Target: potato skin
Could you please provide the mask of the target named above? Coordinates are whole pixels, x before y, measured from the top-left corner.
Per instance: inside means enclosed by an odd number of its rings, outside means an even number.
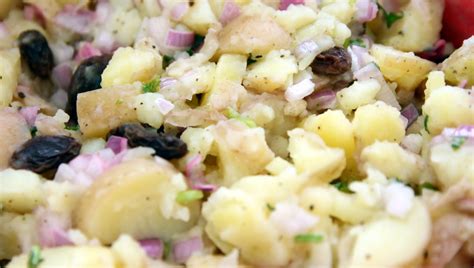
[[[249,16],[241,16],[234,20],[222,29],[218,36],[220,47],[218,54],[229,53],[263,55],[271,50],[282,49],[287,49],[290,47],[291,39],[290,35],[277,23],[271,18],[267,16],[263,17]]]

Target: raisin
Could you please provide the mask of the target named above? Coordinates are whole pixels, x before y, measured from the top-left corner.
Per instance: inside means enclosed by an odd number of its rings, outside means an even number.
[[[344,48],[340,47],[335,47],[318,54],[314,60],[311,64],[311,66],[313,73],[323,75],[339,75],[344,73],[351,69],[351,58],[348,52]]]
[[[187,146],[182,140],[174,136],[163,133],[159,133],[155,128],[145,128],[139,124],[125,124],[109,132],[109,136],[112,135],[119,136],[127,138],[129,147],[137,147],[141,146],[153,148],[155,150],[155,154],[167,160],[180,158],[187,154],[188,151]]]
[[[68,101],[66,107],[66,111],[70,116],[70,122],[77,123],[77,112],[76,108],[77,96],[78,94],[86,92],[100,88],[101,80],[101,76],[108,63],[110,59],[110,55],[104,55],[102,56],[97,56],[89,58],[83,61],[77,68],[73,75],[70,86],[68,92]]]
[[[18,38],[19,42],[19,47],[22,59],[26,62],[32,73],[36,75],[41,78],[47,78],[49,77],[54,66],[53,54],[48,44],[47,40],[42,33],[36,30],[28,30],[21,33]]]
[[[42,173],[54,170],[62,163],[67,163],[80,153],[81,145],[73,138],[65,136],[37,136],[23,144],[13,155],[10,161],[11,167],[15,169],[26,169],[38,173]]]

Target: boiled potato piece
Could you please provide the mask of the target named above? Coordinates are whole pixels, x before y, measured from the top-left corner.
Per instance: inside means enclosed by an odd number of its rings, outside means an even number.
[[[432,91],[443,87],[446,86],[444,73],[441,71],[433,71],[428,74],[428,75],[426,83],[426,88],[424,92],[425,98],[425,99],[429,98],[430,95]]]
[[[142,19],[137,9],[132,9],[128,10],[124,9],[123,4],[120,4],[119,8],[116,8],[114,12],[109,16],[105,27],[107,31],[112,33],[116,41],[123,46],[131,45],[135,40],[135,34],[130,33],[138,33],[141,25]],[[133,7],[133,2],[130,1],[130,2]]]
[[[190,8],[186,13],[182,20],[183,23],[195,32],[203,36],[207,34],[208,29],[214,24],[218,23],[217,19],[212,10],[208,0],[196,0]]]
[[[346,114],[350,114],[360,106],[368,104],[375,102],[376,97],[382,86],[374,79],[368,79],[368,80],[357,82],[359,81],[354,82],[352,85],[337,92],[337,100],[342,109]]]
[[[4,210],[12,212],[22,213],[26,213],[30,212],[43,202],[44,196],[42,188],[42,181],[40,176],[30,171],[24,170],[19,170],[7,169],[0,172],[0,204],[2,204]]]
[[[430,151],[430,163],[434,170],[439,182],[440,182],[444,189],[447,189],[455,184],[464,178],[470,181],[474,186],[474,147],[465,145],[456,150],[453,149],[450,143],[441,143],[433,146]]]
[[[392,107],[381,101],[377,101],[376,103],[363,106],[360,107],[356,110],[353,121],[354,133],[357,141],[363,146],[367,146],[378,140],[383,141],[385,140],[399,143],[405,135],[405,128],[399,112],[396,108]]]
[[[347,267],[400,267],[411,262],[418,256],[422,255],[429,241],[431,234],[431,221],[429,213],[426,207],[419,201],[415,199],[411,210],[405,219],[401,219],[388,216],[375,220],[363,226],[354,243],[352,254],[351,265]]]
[[[18,78],[20,74],[21,70],[21,63],[19,50],[16,48],[12,49],[0,50],[0,108],[8,106],[12,100],[13,94],[16,90],[18,82]]]
[[[141,93],[141,89],[140,85],[126,85],[124,86],[118,86],[111,88],[104,88],[79,94],[77,100],[77,106],[78,120],[81,132],[83,133],[85,137],[103,137],[112,129],[119,126],[124,123],[137,121],[137,115],[134,109],[135,101],[135,97]]]
[[[231,53],[261,55],[265,54],[272,50],[283,49],[287,49],[290,47],[291,39],[290,35],[277,23],[270,16],[250,16],[242,15],[237,18],[224,27],[219,33],[218,38],[220,44],[218,54]]]
[[[270,149],[266,143],[264,130],[261,128],[249,128],[244,124],[236,120],[230,120],[228,121],[221,121],[210,129],[215,141],[215,147],[217,150],[218,164],[223,181],[222,182],[223,185],[230,185],[241,178],[246,176],[258,174],[264,170],[266,165],[274,158],[274,154]]]
[[[21,245],[20,245],[16,234],[12,227],[15,218],[19,216],[17,214],[6,212],[2,212],[0,215],[0,259],[9,259],[14,256],[21,253]]]
[[[399,88],[405,90],[415,90],[418,85],[425,79],[428,73],[436,67],[436,64],[430,61],[421,58],[417,56],[412,52],[403,52],[386,46],[374,44],[370,49],[370,53],[375,59],[376,64],[380,67],[382,73],[387,80],[397,83]]]
[[[473,96],[470,96],[466,90],[455,87],[446,86],[441,88],[434,90],[426,100],[424,105],[422,106],[423,114],[427,117],[425,126],[431,135],[438,135],[444,128],[453,127],[457,127],[461,125],[470,125],[474,124],[474,107],[472,104],[472,100]]]
[[[296,168],[298,173],[307,174],[312,178],[313,182],[327,183],[340,176],[346,165],[345,155],[343,150],[338,148],[328,148],[323,141],[317,134],[301,129],[294,129],[288,132],[289,138],[290,136],[288,150]]]
[[[449,58],[445,60],[442,64],[442,70],[446,76],[446,81],[454,85],[458,84],[465,80],[467,81],[467,86],[469,87],[474,86],[474,37],[472,37],[464,41],[463,46],[452,53]]]
[[[186,190],[187,186],[183,176],[174,169],[170,164],[163,160],[157,161],[142,158],[131,160],[114,167],[100,176],[84,194],[74,214],[74,224],[88,236],[97,238],[104,243],[110,243],[114,241],[124,232],[138,239],[157,237],[168,239],[174,234],[185,231],[194,225],[199,208],[199,202],[192,202],[188,207],[177,204],[175,200],[178,193]]]
[[[292,75],[298,73],[298,68],[295,59],[288,50],[273,50],[257,62],[249,66],[248,71],[244,78],[243,85],[247,88],[252,89],[258,92],[271,92],[276,90],[285,88],[292,79]]]
[[[376,42],[393,47],[402,51],[411,52],[419,52],[429,48],[439,39],[439,34],[442,26],[441,22],[444,4],[443,0],[411,0],[407,6],[403,10],[403,18],[397,21],[388,29],[383,17],[379,15],[378,18],[368,24],[370,29],[373,31],[376,37]]]
[[[344,44],[345,40],[351,36],[351,30],[344,23],[340,22],[337,18],[332,15],[322,11],[317,14],[316,21],[311,24],[301,28],[295,33],[295,43],[299,44],[307,40],[318,39],[323,36],[330,36],[333,40],[336,45],[341,46]]]
[[[335,17],[340,21],[345,24],[349,24],[353,18],[356,10],[355,6],[351,4],[351,1],[344,1],[337,0],[335,1],[329,1],[329,3],[325,4],[324,3],[320,11],[330,14]]]
[[[4,0],[0,2],[0,19],[3,20],[8,14],[8,12],[16,6],[18,6],[21,2],[21,0]]]
[[[136,81],[147,82],[152,79],[155,75],[160,74],[162,70],[162,58],[157,52],[151,49],[136,49],[129,47],[123,47],[114,52],[113,56],[102,74],[102,80],[101,85],[103,88],[118,85],[130,84]]]
[[[109,249],[101,246],[79,246],[75,247],[68,247],[46,248],[41,250],[41,256],[43,260],[38,267],[45,268],[56,268],[60,267],[77,268],[116,268],[121,267],[119,262],[116,258],[115,254]],[[12,260],[7,266],[7,268],[23,268],[27,267],[28,259],[28,254],[23,254],[12,259]]]
[[[121,260],[122,266],[124,268],[148,268],[146,261],[147,261],[147,257],[145,252],[138,242],[133,239],[133,238],[126,234],[122,234],[114,243],[111,248],[116,254],[117,258]]]
[[[48,35],[44,28],[37,23],[33,21],[27,20],[24,18],[22,10],[18,9],[14,9],[10,11],[7,18],[3,22],[7,28],[12,38],[17,39],[19,35],[23,32],[27,30],[36,30],[40,32],[48,38]]]
[[[20,146],[31,138],[30,130],[25,120],[15,109],[9,108],[0,108],[0,149],[0,170],[4,169],[8,167],[10,159],[15,150],[17,150]]]
[[[275,12],[275,21],[279,23],[286,31],[290,33],[294,33],[298,29],[311,23],[314,22],[317,16],[315,12],[310,8],[306,6],[302,5],[291,5],[285,10],[279,10]]]

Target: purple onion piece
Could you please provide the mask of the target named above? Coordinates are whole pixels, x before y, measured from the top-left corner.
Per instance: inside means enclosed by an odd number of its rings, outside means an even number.
[[[196,236],[186,240],[179,241],[173,244],[172,252],[173,256],[173,260],[177,263],[182,264],[186,262],[192,255],[194,252],[202,250],[204,246],[201,237]]]
[[[408,127],[413,123],[415,122],[419,115],[418,111],[414,104],[411,103],[402,109],[401,114],[403,116],[407,119],[407,127]]]
[[[164,249],[164,245],[163,241],[157,238],[149,238],[151,239],[146,239],[140,240],[138,241],[140,245],[144,250],[149,257],[153,259],[161,259],[163,255]]]

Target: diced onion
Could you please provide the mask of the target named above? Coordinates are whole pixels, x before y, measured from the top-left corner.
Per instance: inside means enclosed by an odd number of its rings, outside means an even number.
[[[407,119],[407,127],[408,127],[414,122],[415,122],[419,115],[418,111],[414,104],[411,103],[401,110],[401,115]]]
[[[27,107],[21,108],[20,113],[23,116],[27,123],[30,127],[34,125],[36,118],[40,109],[38,106],[30,106],[32,107]]]
[[[67,219],[62,215],[60,215],[43,207],[39,207],[34,212],[37,222],[38,233],[40,245],[43,247],[55,247],[67,245],[71,245],[72,243],[68,236],[67,229],[71,226]]]
[[[72,5],[66,5],[63,10],[56,15],[54,19],[55,23],[59,26],[72,31],[80,34],[84,34],[88,33],[91,28],[91,26],[95,19],[95,13],[91,11],[85,9],[81,9],[76,6]]]
[[[75,59],[76,61],[81,62],[84,60],[94,56],[98,56],[102,55],[101,51],[92,45],[92,43],[88,42],[84,42],[82,43],[81,43],[78,51],[75,57]]]
[[[173,255],[173,259],[176,263],[181,264],[186,263],[187,260],[196,252],[202,250],[204,246],[203,243],[202,239],[199,237],[194,237],[189,239],[176,242],[173,245],[172,253]]]
[[[52,80],[57,87],[61,89],[68,89],[72,78],[72,70],[69,64],[67,63],[60,63],[53,68],[52,73]]]
[[[128,148],[127,145],[128,142],[126,138],[121,137],[112,135],[113,136],[110,136],[107,142],[106,147],[109,148],[116,154],[120,153]]]
[[[285,92],[285,96],[286,100],[291,102],[292,101],[301,100],[312,93],[314,91],[315,85],[311,80],[312,79],[305,79],[300,82],[289,87],[287,89]]]
[[[281,232],[287,236],[291,237],[297,234],[305,232],[312,227],[318,222],[318,218],[307,212],[302,208],[295,204],[288,202],[282,202],[275,205],[275,210],[271,213],[270,218],[270,222],[274,224],[278,229]]]
[[[413,205],[414,193],[413,189],[410,188],[401,183],[395,182],[387,186],[383,191],[383,195],[382,195],[385,206],[385,210],[390,214],[402,218],[407,214]]]
[[[0,22],[0,39],[4,38],[9,36],[9,32],[6,26],[3,22]]]
[[[164,244],[162,240],[156,238],[152,238],[150,239],[146,239],[140,240],[138,241],[140,245],[149,257],[153,259],[161,259],[163,255],[164,249]]]
[[[279,6],[279,10],[286,10],[291,4],[295,5],[299,5],[304,4],[304,0],[281,0]]]
[[[189,3],[187,2],[180,2],[182,3],[178,3],[172,8],[171,13],[171,18],[175,21],[180,21],[187,12],[189,9]]]
[[[323,110],[325,110],[335,108],[337,101],[336,94],[333,90],[329,89],[323,89],[315,92],[306,98],[307,104],[308,109]]]
[[[224,25],[228,23],[239,16],[240,14],[240,7],[232,0],[226,0],[224,5],[223,10],[219,19],[220,22]]]
[[[167,37],[166,44],[171,47],[178,48],[187,48],[191,46],[193,44],[194,40],[194,33],[189,31],[180,31],[173,29],[169,29]]]
[[[366,22],[373,20],[377,16],[378,8],[376,4],[372,1],[370,0],[357,0],[356,5],[357,10],[356,13],[356,20],[361,23]]]
[[[161,97],[159,98],[157,98],[155,102],[161,114],[165,115],[169,113],[170,111],[174,109],[175,105],[169,101]]]

